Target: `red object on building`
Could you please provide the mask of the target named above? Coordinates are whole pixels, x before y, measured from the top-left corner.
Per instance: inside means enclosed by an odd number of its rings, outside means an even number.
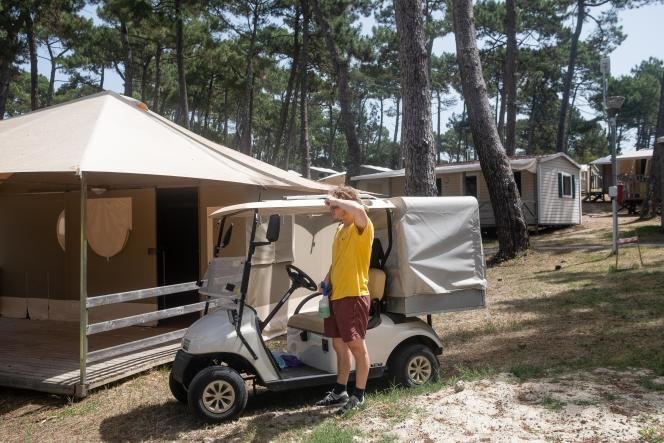
[[[618,182],[617,187],[617,200],[618,204],[623,205],[625,196],[624,193],[624,185],[622,182]]]

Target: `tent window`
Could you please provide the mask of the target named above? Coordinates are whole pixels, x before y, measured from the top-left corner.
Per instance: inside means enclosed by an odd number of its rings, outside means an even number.
[[[465,176],[464,180],[465,182],[465,188],[464,186],[466,196],[472,196],[477,198],[478,195],[477,190],[477,176]]]

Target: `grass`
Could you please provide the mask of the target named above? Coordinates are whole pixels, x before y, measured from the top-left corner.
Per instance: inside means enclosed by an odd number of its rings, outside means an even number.
[[[643,441],[649,443],[664,443],[664,429],[659,430],[652,428],[646,428],[638,432]]]
[[[333,422],[326,422],[315,427],[310,434],[309,434],[302,440],[307,443],[345,443],[352,442],[354,438],[364,436],[361,428],[340,426]]]
[[[522,365],[516,365],[510,368],[509,372],[516,376],[520,381],[524,381],[533,378],[537,378],[543,376],[543,369],[532,365],[524,364]]]
[[[558,412],[564,409],[566,403],[559,400],[548,394],[542,398],[540,403],[543,407],[554,412]]]
[[[640,384],[647,389],[653,391],[664,391],[664,384],[662,383],[655,383],[653,377],[644,377],[640,380]]]
[[[89,400],[90,399],[77,402],[72,399],[69,399],[68,404],[57,411],[55,415],[58,419],[63,419],[71,417],[77,417],[84,416],[95,413],[98,409],[98,402]]]

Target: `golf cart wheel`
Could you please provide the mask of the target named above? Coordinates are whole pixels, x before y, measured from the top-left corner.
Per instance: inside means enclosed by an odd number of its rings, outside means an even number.
[[[437,381],[439,377],[439,362],[428,346],[420,344],[411,344],[398,349],[392,359],[392,363],[389,367],[389,373],[395,384],[407,387],[419,386],[431,381]]]
[[[246,406],[248,395],[243,379],[236,371],[228,367],[216,366],[211,366],[202,370],[194,377],[189,386],[188,393],[188,403],[190,410],[204,421],[213,423],[231,419],[240,414]]]
[[[178,401],[182,403],[187,404],[188,400],[187,396],[187,392],[182,384],[175,379],[172,372],[170,372],[169,377],[169,387],[172,394],[174,398]]]

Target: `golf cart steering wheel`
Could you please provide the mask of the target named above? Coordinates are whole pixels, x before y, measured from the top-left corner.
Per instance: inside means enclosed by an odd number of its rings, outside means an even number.
[[[302,287],[308,289],[312,291],[318,291],[318,286],[311,277],[306,274],[305,272],[293,265],[288,264],[286,268],[288,275],[292,282],[294,286]]]

